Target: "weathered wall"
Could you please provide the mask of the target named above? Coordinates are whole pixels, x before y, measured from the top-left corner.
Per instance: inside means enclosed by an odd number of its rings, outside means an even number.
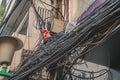
[[[15,53],[10,69],[12,70],[16,68],[19,64],[21,60],[22,53],[23,49],[28,50],[34,50],[35,47],[39,40],[40,42],[42,39],[41,33],[39,29],[36,29],[36,27],[39,27],[37,21],[37,17],[34,10],[32,6],[31,6],[29,10],[29,14],[28,25],[26,35],[20,34],[19,33],[20,29],[19,31],[15,30],[18,32],[13,33],[13,36],[18,38],[22,40],[24,44],[23,48],[20,50],[15,52]],[[47,7],[47,9],[52,9],[48,6],[46,6],[42,4],[40,4],[40,2],[36,0],[35,3],[37,8],[39,6],[44,8]],[[49,3],[51,2],[49,0],[45,0]],[[24,25],[23,26],[24,28]]]
[[[69,7],[69,16],[70,14],[69,18],[70,20],[69,21],[71,22],[76,20],[83,12],[87,10],[87,8],[96,0],[70,0]]]

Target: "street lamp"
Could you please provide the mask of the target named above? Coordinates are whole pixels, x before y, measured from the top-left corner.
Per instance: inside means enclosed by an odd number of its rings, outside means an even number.
[[[14,52],[17,50],[21,49],[23,46],[23,45],[22,41],[17,38],[9,36],[1,36],[0,39],[0,63],[1,67],[0,74],[1,76],[10,77],[13,75],[11,73],[7,72],[7,67],[11,64],[13,56],[14,56]]]

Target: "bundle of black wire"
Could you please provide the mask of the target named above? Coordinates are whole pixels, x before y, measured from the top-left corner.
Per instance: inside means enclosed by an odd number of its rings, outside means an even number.
[[[55,64],[60,62],[58,61],[64,60],[68,60],[69,56],[74,54],[74,51],[72,54],[71,51],[72,51],[78,47],[85,47],[79,54],[79,56],[74,59],[74,60],[70,65],[69,69],[65,69],[69,71],[71,68],[76,62],[79,58],[85,55],[87,51],[88,51],[103,41],[112,34],[114,29],[118,26],[120,21],[119,22],[120,16],[120,1],[118,0],[108,0],[106,1],[92,12],[92,13],[83,19],[79,22],[77,24],[76,28],[72,31],[70,33],[64,34],[60,37],[53,37],[50,42],[48,42],[44,45],[45,44],[38,46],[38,49],[30,56],[21,63],[19,67],[15,72],[13,77],[8,80],[23,80],[34,72],[38,70],[38,69],[42,69],[44,67],[50,67],[50,65]],[[65,76],[66,76],[66,74],[62,75]],[[64,76],[63,79],[61,80],[64,80]],[[69,74],[71,75],[70,72]],[[59,33],[58,35],[60,35]]]

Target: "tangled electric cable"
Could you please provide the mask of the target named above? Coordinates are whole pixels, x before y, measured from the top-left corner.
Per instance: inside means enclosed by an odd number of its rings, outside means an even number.
[[[107,0],[97,8],[89,15],[78,22],[75,29],[69,33],[60,33],[56,35],[56,36],[52,38],[45,44],[38,46],[38,49],[30,56],[22,62],[17,70],[15,71],[14,76],[9,79],[10,80],[23,80],[27,77],[29,77],[32,73],[37,71],[38,70],[43,68],[44,67],[50,68],[52,64],[58,64],[64,60],[63,62],[67,61],[69,57],[70,56],[74,54],[72,51],[79,47],[84,47],[84,49],[80,49],[79,56],[74,59],[72,63],[73,64],[68,64],[71,66],[70,68],[76,63],[78,59],[86,54],[89,50],[93,48],[97,45],[98,45],[108,37],[113,34],[113,30],[119,25],[120,21],[120,1],[118,0]],[[69,71],[71,69],[65,69]],[[63,79],[61,80],[64,80],[64,76]],[[71,73],[68,74],[71,75]],[[56,76],[59,77],[59,76],[60,75]],[[62,75],[65,76],[67,75]],[[60,77],[62,77],[61,75]],[[73,75],[74,77],[74,74]]]

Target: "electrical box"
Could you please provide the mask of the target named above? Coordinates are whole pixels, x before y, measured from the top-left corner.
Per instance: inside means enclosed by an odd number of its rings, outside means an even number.
[[[58,19],[54,19],[54,24],[53,25],[52,32],[58,33],[62,31],[63,31],[64,27],[64,22]]]

